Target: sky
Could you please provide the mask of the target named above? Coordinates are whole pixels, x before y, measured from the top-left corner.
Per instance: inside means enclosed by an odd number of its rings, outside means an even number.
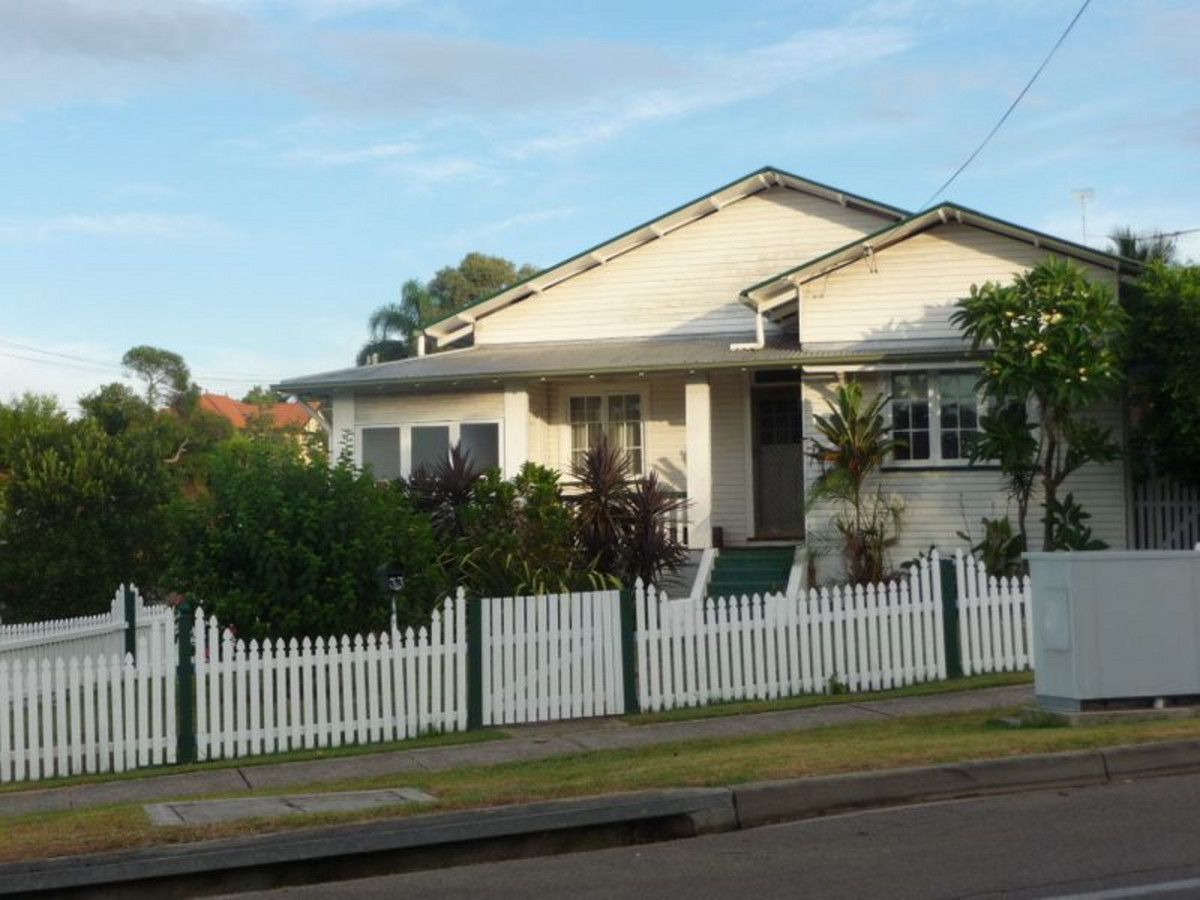
[[[545,266],[767,164],[907,209],[920,209],[993,126],[1078,9],[1079,0],[877,0],[866,2],[611,0],[607,3],[326,0],[0,0],[0,400],[27,391],[57,394],[68,409],[99,384],[123,378],[118,359],[131,345],[154,344],[181,353],[204,388],[238,396],[252,384],[352,365],[372,309],[396,298],[404,279],[428,277],[473,249]],[[1001,217],[1099,247],[1117,224],[1148,232],[1200,228],[1200,2],[1094,0],[1045,72],[992,142],[943,196]],[[1200,260],[1200,233],[1181,239],[1182,253]],[[1086,233],[1075,191],[1087,188]]]

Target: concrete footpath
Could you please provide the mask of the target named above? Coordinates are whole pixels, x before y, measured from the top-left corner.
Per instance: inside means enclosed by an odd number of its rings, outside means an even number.
[[[505,728],[508,739],[424,749],[402,750],[292,762],[255,764],[58,787],[38,788],[0,794],[0,817],[36,812],[86,808],[129,803],[145,803],[206,795],[233,795],[254,790],[317,785],[394,774],[419,773],[567,756],[589,751],[642,747],[676,742],[771,734],[884,719],[948,713],[1007,709],[1033,703],[1032,684],[863,702],[851,702],[801,709],[632,726],[619,719],[597,719]]]

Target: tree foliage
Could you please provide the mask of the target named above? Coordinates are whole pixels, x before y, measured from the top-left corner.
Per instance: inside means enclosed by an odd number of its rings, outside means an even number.
[[[0,453],[3,457],[3,502],[0,506],[0,613],[6,618],[37,620],[102,611],[120,583],[133,581],[143,585],[155,584],[164,556],[162,512],[173,487],[154,435],[143,430],[110,434],[94,420],[69,421],[53,404],[43,399],[28,398],[8,407],[0,406]]]
[[[535,274],[536,268],[529,265],[517,266],[509,260],[472,251],[465,255],[458,265],[442,267],[426,284],[412,278],[402,285],[399,301],[378,307],[368,319],[369,339],[358,354],[357,363],[362,366],[373,359],[380,362],[405,358],[414,353],[415,339],[421,328],[479,301]]]
[[[190,369],[180,355],[166,349],[140,344],[128,350],[122,358],[122,364],[131,374],[145,383],[146,403],[155,408],[172,404],[188,393],[192,386]]]
[[[306,459],[295,444],[258,442],[239,437],[223,443],[214,456],[203,495],[179,500],[172,509],[174,556],[166,578],[168,586],[189,596],[246,637],[340,634],[387,628],[391,600],[378,575],[381,566],[397,566],[405,575],[402,613],[415,621],[429,612],[443,587],[435,564],[437,552],[430,520],[413,509],[401,487],[381,483],[343,463],[332,467]]]
[[[989,350],[980,379],[994,412],[982,417],[983,438],[973,447],[972,459],[998,461],[1018,502],[1022,540],[1029,547],[1024,516],[1036,487],[1041,487],[1043,503],[1050,509],[1058,500],[1058,491],[1067,477],[1089,462],[1108,462],[1120,453],[1108,430],[1087,419],[1086,409],[1115,398],[1122,382],[1121,349],[1127,318],[1108,287],[1090,279],[1081,268],[1068,261],[1051,257],[1006,285],[990,282],[972,288],[968,297],[961,299],[951,319],[971,341],[974,350]],[[1055,528],[1046,520],[1043,531],[1042,549],[1055,550]]]
[[[838,535],[846,578],[853,584],[881,582],[887,574],[887,550],[897,542],[903,508],[898,499],[885,497],[879,485],[872,493],[867,490],[868,481],[899,443],[891,437],[883,412],[889,398],[881,394],[866,402],[860,384],[852,382],[838,387],[828,414],[814,416],[814,426],[820,437],[813,439],[810,454],[820,465],[822,471],[810,495],[810,503],[832,502],[838,508],[831,522]]]
[[[1136,283],[1126,289],[1126,305],[1131,317],[1127,352],[1133,432],[1135,474],[1144,477],[1150,473],[1149,462],[1156,472],[1186,482],[1200,484],[1200,339],[1200,266],[1171,267],[1159,261],[1148,266]]]

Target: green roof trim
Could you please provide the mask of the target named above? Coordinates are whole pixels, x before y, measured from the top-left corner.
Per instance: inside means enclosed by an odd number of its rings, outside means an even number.
[[[540,270],[533,274],[485,297],[462,309],[426,326],[432,328],[448,322],[463,313],[467,313],[516,288],[520,287],[561,267],[586,257],[607,245],[630,236],[715,195],[719,194],[751,179],[769,174],[773,174],[808,184],[818,189],[831,192],[863,206],[876,208],[902,219],[911,215],[909,211],[816,181],[777,167],[767,165],[680,204],[669,210],[642,222]]]
[[[951,201],[945,201],[928,208],[797,265],[759,282],[741,291],[740,295],[748,300],[754,292],[783,280],[798,272],[816,266],[857,246],[870,243],[877,238],[927,217],[932,217],[941,210],[955,211],[994,223],[1001,226],[1023,232],[1040,240],[1049,241],[1073,250],[1079,255],[1099,256],[1113,261],[1115,269],[1119,272],[1122,266],[1135,271],[1143,268],[1143,264],[1139,261],[1020,225]],[[931,221],[931,227],[945,223]]]

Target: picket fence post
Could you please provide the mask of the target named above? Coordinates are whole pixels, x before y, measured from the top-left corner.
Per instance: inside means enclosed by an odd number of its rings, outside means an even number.
[[[195,712],[197,703],[203,702],[202,698],[197,697],[195,673],[193,658],[193,640],[194,618],[189,604],[185,599],[177,608],[176,613],[178,622],[176,664],[176,694],[177,700],[176,757],[179,763],[195,762],[197,753],[197,742],[195,726]]]
[[[624,692],[624,714],[640,713],[640,701],[638,688],[637,643],[636,627],[637,623],[637,611],[635,605],[635,591],[625,588],[619,592],[620,612],[622,668],[621,668]]]
[[[944,642],[943,646],[947,678],[958,678],[963,676],[962,650],[959,635],[959,587],[955,560],[948,558],[938,558],[944,628]]]
[[[136,658],[137,650],[137,598],[135,590],[132,584],[123,584],[121,588],[124,600],[125,654],[132,655]]]
[[[467,667],[467,720],[466,727],[470,730],[482,728],[483,724],[483,650],[484,636],[482,624],[483,600],[477,596],[470,596],[466,601],[467,628],[466,641]]]

